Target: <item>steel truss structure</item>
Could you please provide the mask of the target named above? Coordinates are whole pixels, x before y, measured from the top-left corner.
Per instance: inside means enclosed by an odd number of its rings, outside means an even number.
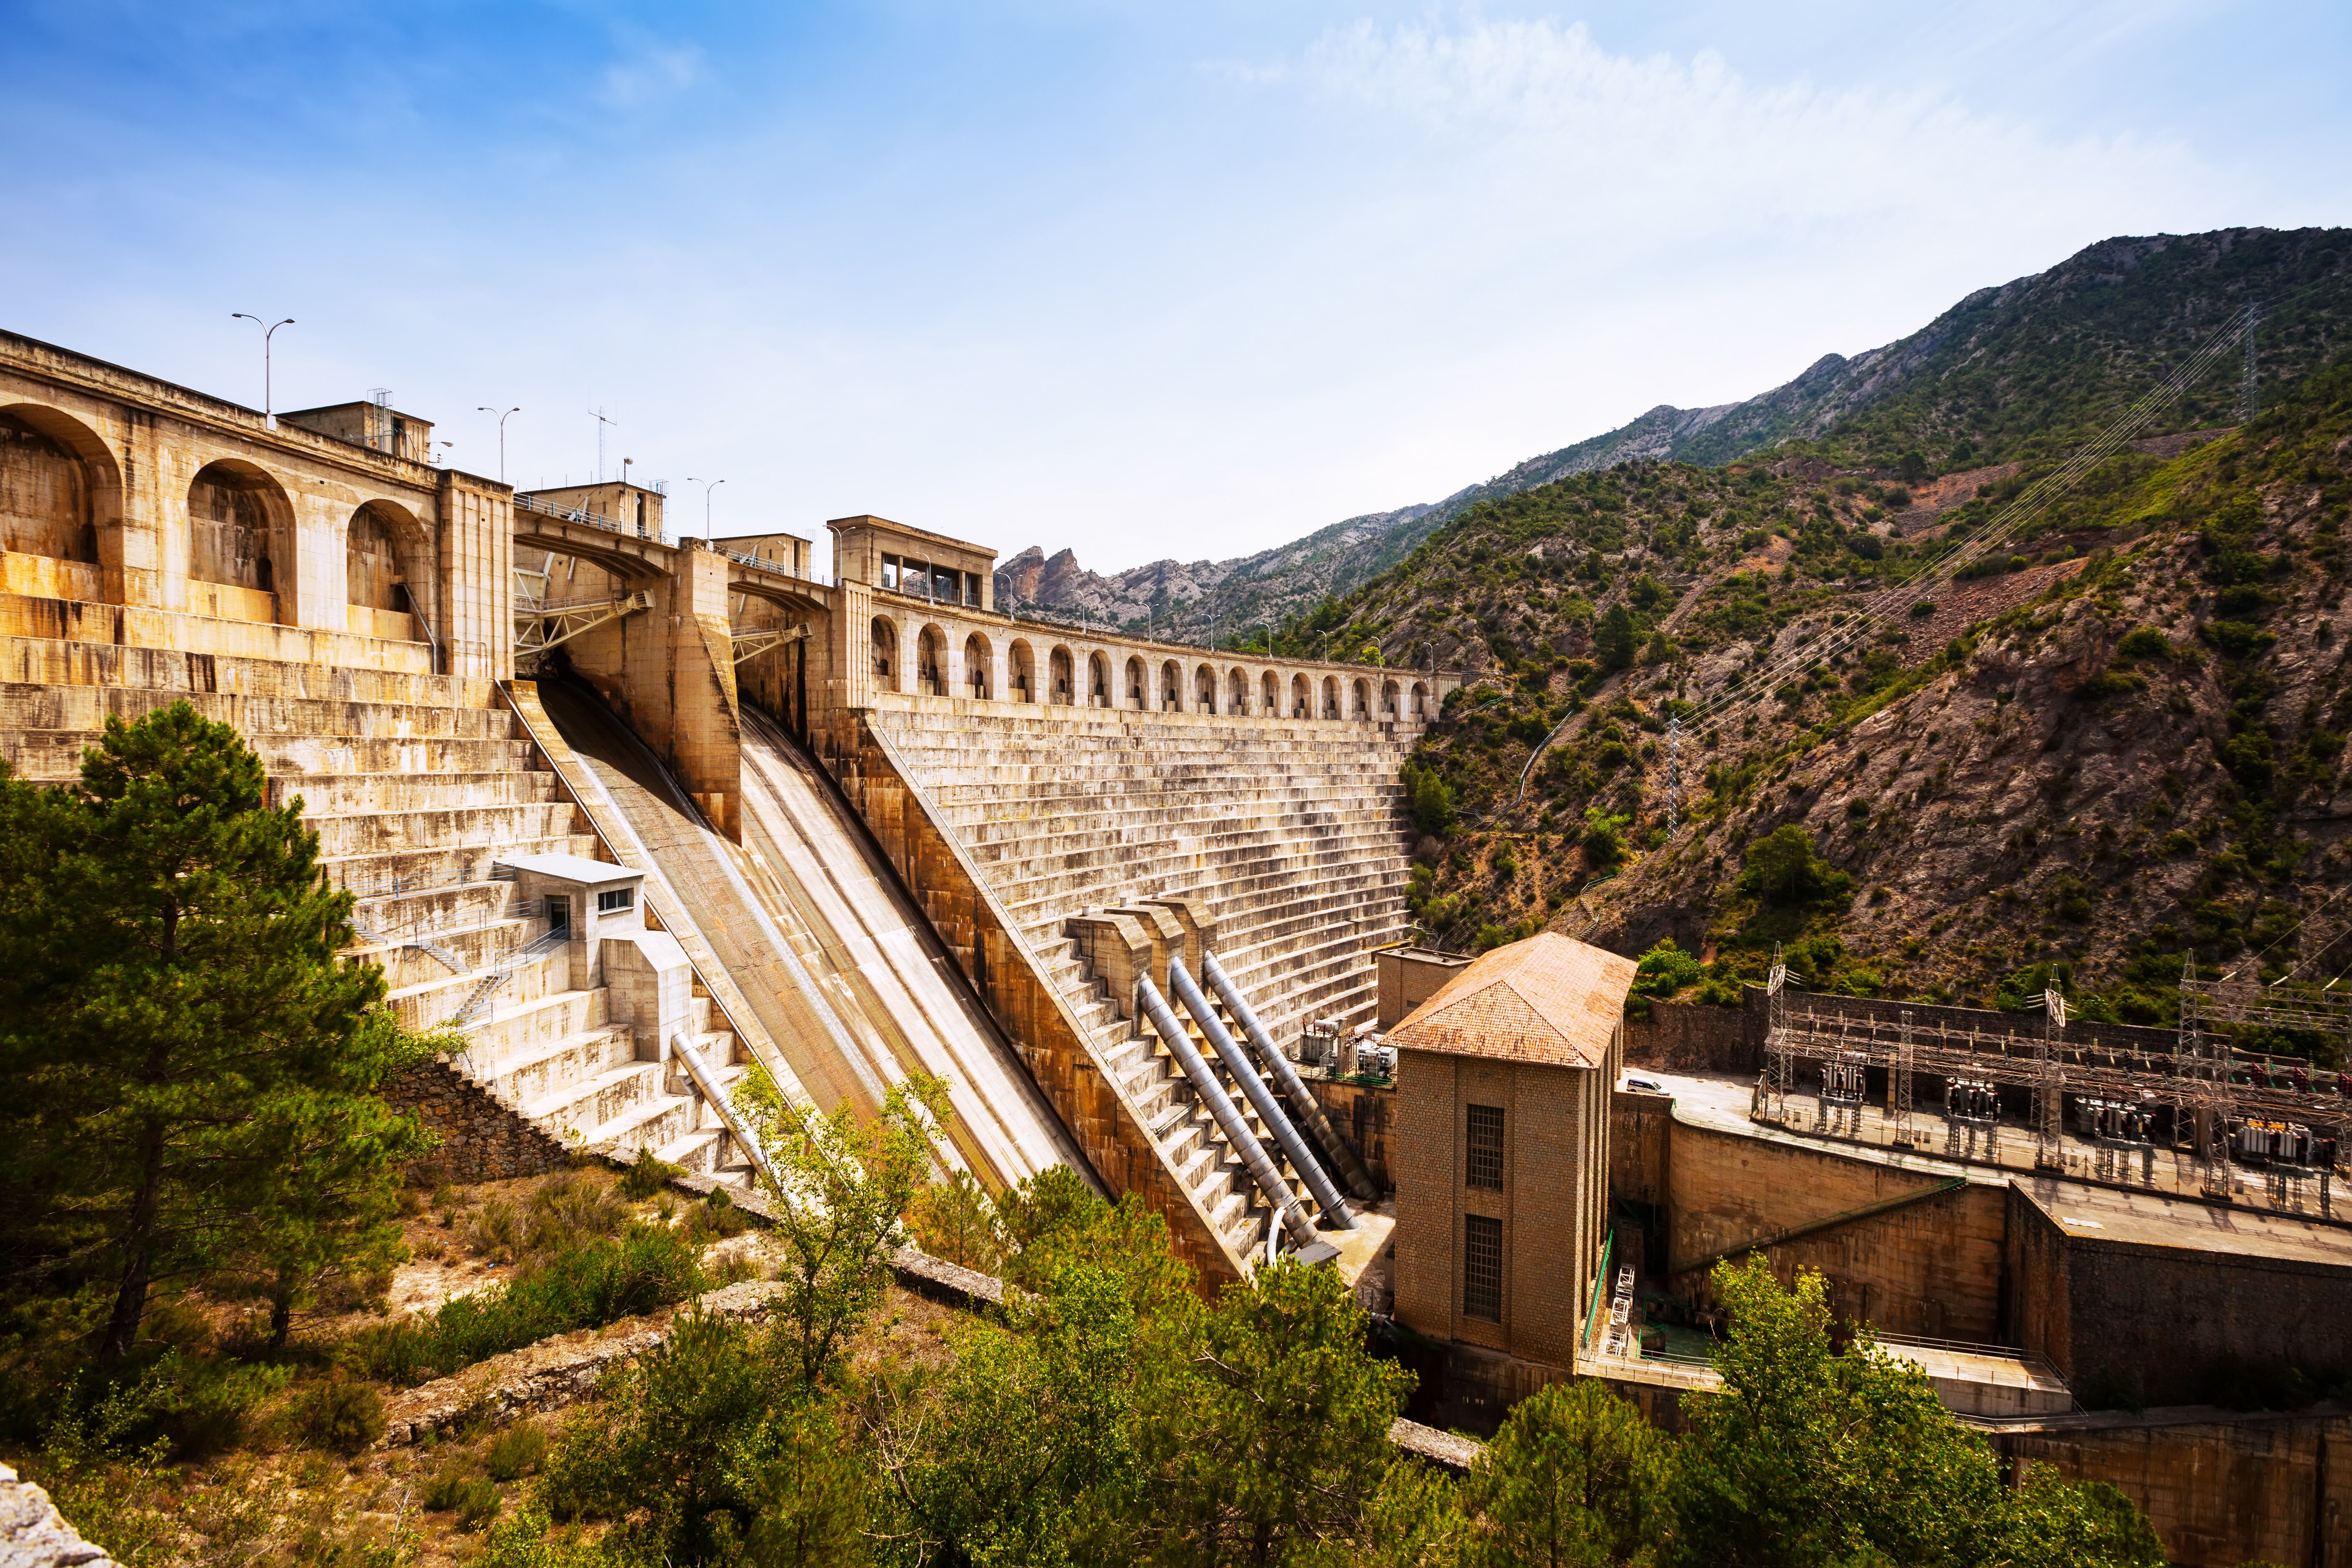
[[[2321,1030],[2352,1043],[2352,995],[2318,992],[2287,994],[2242,983],[2183,980],[2181,1027],[2172,1051],[2137,1047],[2090,1036],[2069,1037],[2065,999],[2053,990],[2038,997],[2040,1017],[2023,1016],[1996,1031],[1972,1025],[1963,1032],[1940,1020],[1921,1023],[1909,1009],[1856,1006],[1835,997],[1789,994],[1786,970],[1777,956],[1768,984],[1766,1058],[1751,1111],[1757,1121],[1789,1125],[1791,1100],[1818,1099],[1824,1129],[1858,1113],[1867,1068],[1885,1072],[1885,1126],[1894,1145],[1913,1146],[1915,1077],[1923,1073],[1977,1089],[2026,1089],[2036,1167],[2062,1168],[2064,1109],[2068,1099],[2121,1107],[2172,1106],[2174,1145],[2193,1152],[2205,1191],[2221,1197],[2233,1191],[2231,1137],[2247,1130],[2275,1137],[2296,1126],[2309,1130],[2308,1144],[2341,1137],[2352,1117],[2352,1074],[2339,1075],[2333,1088],[2316,1082],[2304,1061],[2236,1050],[2231,1031],[2252,1025]],[[2118,1141],[2095,1128],[2085,1137],[2102,1145]],[[1948,1120],[1970,1121],[1970,1114],[1955,1110],[1948,1091]],[[1801,1063],[1818,1088],[1801,1090]],[[2121,1140],[2142,1147],[2146,1136],[2136,1133]],[[2301,1173],[2273,1173],[2273,1186]]]

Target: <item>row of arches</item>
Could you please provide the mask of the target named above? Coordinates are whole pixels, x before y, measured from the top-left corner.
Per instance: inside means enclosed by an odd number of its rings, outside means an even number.
[[[189,479],[184,494],[184,531],[166,530],[162,574],[202,587],[187,596],[188,608],[229,618],[327,626],[418,640],[419,630],[400,618],[415,615],[431,597],[432,548],[429,526],[405,506],[382,499],[362,501],[339,520],[299,525],[294,498],[278,478],[251,461],[231,458],[206,462]],[[79,419],[45,405],[17,404],[0,407],[0,550],[61,562],[63,580],[78,596],[119,600],[121,542],[125,508],[121,466],[105,440]],[[315,561],[303,571],[303,552],[333,551],[341,533],[342,601],[360,615],[347,615],[323,603],[299,604],[303,585],[314,597],[333,597],[333,575]]]
[[[1001,663],[994,640],[982,631],[966,631],[959,643],[936,622],[918,627],[910,643],[891,617],[877,616],[870,631],[873,681],[878,689],[915,695],[1130,710],[1335,721],[1422,721],[1433,716],[1429,687],[1421,679],[1373,673],[1347,676],[1118,652],[1115,649],[1075,649],[1067,644],[1046,645],[1040,663],[1039,646],[1020,636],[1005,641]]]

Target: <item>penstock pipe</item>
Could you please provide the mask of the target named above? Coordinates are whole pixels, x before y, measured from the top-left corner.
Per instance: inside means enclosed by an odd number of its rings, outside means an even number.
[[[1326,1218],[1347,1229],[1357,1229],[1356,1221],[1319,1163],[1315,1160],[1243,1050],[1213,1013],[1180,957],[1171,957],[1170,971],[1171,990],[1196,1020],[1258,1114],[1310,1190]]]
[[[1297,1119],[1315,1139],[1360,1199],[1370,1204],[1377,1199],[1377,1191],[1356,1152],[1340,1138],[1309,1089],[1280,1051],[1213,953],[1203,952],[1203,974],[1242,1027],[1276,1083],[1297,1110]]]
[[[1265,1197],[1300,1247],[1316,1241],[1315,1226],[1305,1209],[1242,1120],[1237,1110],[1149,977],[1138,977],[1138,993],[1142,1007],[1209,1109],[1222,1131],[1241,1158]]]

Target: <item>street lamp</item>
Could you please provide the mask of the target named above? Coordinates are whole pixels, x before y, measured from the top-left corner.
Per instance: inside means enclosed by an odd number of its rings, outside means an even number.
[[[507,409],[501,412],[488,405],[478,405],[478,411],[495,413],[498,416],[498,428],[499,460],[499,479],[501,483],[506,482],[506,474],[504,447],[504,426],[506,419],[511,413],[520,411],[520,405]]]
[[[271,340],[278,327],[294,323],[290,317],[274,324],[265,323],[257,316],[243,312],[232,312],[232,319],[248,320],[264,328],[265,337],[265,420],[267,428],[273,431],[277,428],[272,396]]]
[[[705,480],[689,476],[687,482],[704,484],[706,491],[706,521],[705,539],[711,538],[710,496],[717,485],[726,482],[724,479]]]

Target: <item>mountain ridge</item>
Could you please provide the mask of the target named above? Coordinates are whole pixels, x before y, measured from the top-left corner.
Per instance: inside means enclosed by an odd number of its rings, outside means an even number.
[[[1286,623],[1392,568],[1441,526],[1473,508],[1570,477],[1634,460],[1668,460],[1716,467],[1773,447],[1826,445],[1840,464],[1912,479],[2029,453],[2095,427],[2246,302],[2340,270],[2352,252],[2352,230],[2234,228],[2185,236],[2116,237],[2087,246],[2049,269],[1971,291],[1913,333],[1853,356],[1825,353],[1788,381],[1749,398],[1694,409],[1662,404],[1612,429],[1538,456],[1440,500],[1350,518],[1267,551],[1222,561],[1159,561],[1106,575],[1085,569],[1066,547],[1051,556],[1034,544],[998,566],[997,596],[1010,605],[1097,616],[1190,641]],[[2291,312],[2271,327],[2271,358],[2285,353],[2289,375],[2317,363]],[[2220,423],[2229,389],[2175,411],[2179,429]],[[2053,343],[2033,341],[2028,321],[2056,321]],[[1994,405],[2015,417],[1986,417]]]

